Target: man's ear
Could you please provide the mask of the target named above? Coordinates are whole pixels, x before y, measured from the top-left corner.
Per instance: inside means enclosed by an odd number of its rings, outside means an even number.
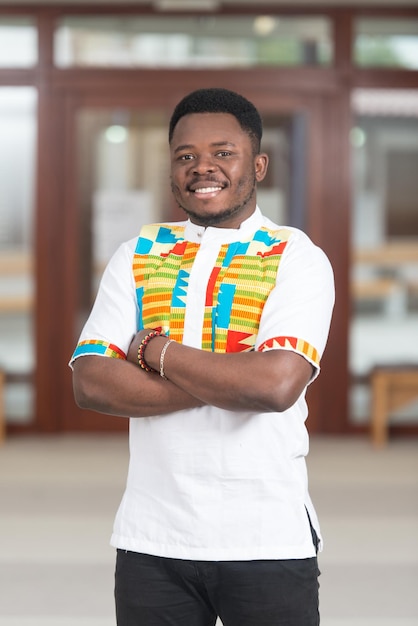
[[[255,166],[256,182],[260,182],[264,179],[267,172],[268,164],[269,158],[268,160],[268,155],[264,153],[259,153],[255,158]]]

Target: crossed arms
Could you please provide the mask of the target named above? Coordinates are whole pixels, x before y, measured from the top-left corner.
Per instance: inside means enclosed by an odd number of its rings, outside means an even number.
[[[99,412],[127,417],[145,417],[170,413],[183,409],[211,405],[234,411],[282,412],[291,407],[302,393],[312,377],[314,368],[303,356],[289,350],[272,350],[222,354],[209,352],[173,342],[168,346],[164,361],[164,369],[168,380],[163,379],[158,373],[147,372],[138,366],[137,355],[138,347],[147,330],[141,330],[133,339],[126,360],[96,356],[82,356],[73,363],[73,383],[76,402],[82,408],[88,408]],[[161,351],[167,339],[163,337],[154,337],[146,347],[146,362],[158,372]]]

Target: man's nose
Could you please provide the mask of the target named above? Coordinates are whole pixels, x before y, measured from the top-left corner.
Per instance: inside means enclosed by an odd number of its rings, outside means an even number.
[[[199,174],[204,174],[208,172],[213,172],[216,168],[216,163],[211,155],[201,155],[194,160],[193,165],[193,171]]]

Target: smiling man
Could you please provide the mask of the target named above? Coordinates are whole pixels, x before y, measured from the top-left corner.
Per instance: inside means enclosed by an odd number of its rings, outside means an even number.
[[[306,389],[319,373],[320,361],[327,339],[334,299],[333,273],[325,254],[300,230],[275,224],[263,216],[256,200],[256,186],[265,176],[269,159],[260,150],[262,123],[257,109],[246,99],[230,90],[211,88],[190,93],[174,109],[169,128],[172,193],[189,218],[183,222],[147,225],[138,236],[121,246],[106,268],[93,310],[83,330],[72,360],[75,399],[81,407],[130,418],[130,464],[126,489],[115,522],[111,543],[117,548],[115,599],[118,626],[213,626],[219,616],[225,626],[315,626],[319,625],[317,548],[322,544],[317,517],[309,496],[304,458],[308,451]]]
[[[196,113],[181,117],[170,133],[172,172],[172,190],[176,201],[195,223],[205,226],[219,225],[223,227],[238,228],[241,222],[254,212],[256,204],[256,183],[262,181],[267,170],[268,156],[260,153],[260,146],[256,136],[252,136],[240,126],[240,122],[231,113]]]

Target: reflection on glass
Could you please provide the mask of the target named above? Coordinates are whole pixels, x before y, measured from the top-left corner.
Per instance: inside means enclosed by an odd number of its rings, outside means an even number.
[[[368,377],[375,366],[407,364],[418,364],[418,98],[418,91],[356,90],[353,95],[354,126],[351,133],[353,176],[352,286],[353,312],[350,339],[351,345],[350,366],[353,381],[351,399],[351,416],[354,421],[366,421],[370,415],[370,402]],[[397,415],[398,419],[418,415],[417,406],[405,406]]]
[[[0,198],[0,364],[6,375],[6,418],[10,421],[29,421],[33,413],[32,386],[30,380],[34,368],[33,311],[34,288],[33,281],[33,219],[37,96],[35,88],[17,87],[13,88],[0,88],[0,163],[0,187],[2,191]]]
[[[272,66],[289,65],[329,65],[332,61],[332,39],[330,22],[327,18],[318,16],[288,17],[262,16],[241,16],[149,17],[67,17],[60,20],[55,36],[54,56],[56,65],[60,67],[79,66],[124,67],[246,67],[262,65]]]
[[[164,111],[83,109],[77,116],[77,131],[80,223],[80,264],[78,270],[79,297],[80,307],[76,337],[89,312],[104,267],[120,243],[138,235],[143,224],[167,220],[180,220],[185,218],[183,211],[176,207],[171,194],[169,176],[168,121]],[[300,225],[304,212],[304,169],[303,156],[306,150],[303,120],[293,116],[271,117],[264,118],[263,150],[269,154],[270,163],[267,177],[258,189],[258,201],[264,213],[277,223]]]
[[[37,31],[33,18],[15,17],[8,18],[0,15],[0,67],[7,68],[20,68],[31,67],[37,63]]]
[[[414,70],[418,69],[418,20],[382,18],[361,18],[356,21],[355,27],[356,31],[354,52],[356,65],[368,67],[396,67]]]

